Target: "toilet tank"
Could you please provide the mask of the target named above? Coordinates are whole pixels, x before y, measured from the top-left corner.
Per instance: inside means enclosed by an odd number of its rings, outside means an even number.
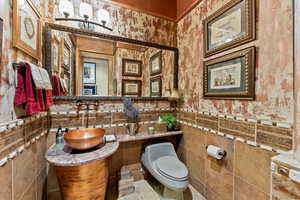
[[[159,158],[165,156],[176,156],[177,158],[177,155],[175,151],[174,147],[172,143],[161,143],[152,145],[146,147],[145,152],[146,155],[150,162],[154,161]]]

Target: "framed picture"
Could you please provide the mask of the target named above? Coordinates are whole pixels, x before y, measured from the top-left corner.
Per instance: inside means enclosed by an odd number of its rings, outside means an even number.
[[[34,5],[30,0],[13,0],[13,46],[21,50],[27,54],[38,60],[40,59],[41,47],[41,16],[40,14]]]
[[[3,41],[3,20],[4,19],[0,18],[0,65],[2,61],[2,55]]]
[[[208,61],[204,63],[204,73],[203,77],[204,93],[204,98],[225,99],[239,99],[254,100],[255,96],[255,47],[252,47],[242,50],[214,59]]]
[[[60,71],[60,49],[59,51],[60,47],[60,43],[59,40],[55,37],[53,37],[52,41],[51,54],[52,58],[51,59],[52,64],[52,68],[54,72],[59,73]]]
[[[96,84],[96,63],[86,62],[84,62],[83,67],[83,82],[89,84]]]
[[[221,52],[245,43],[255,40],[255,0],[231,0],[230,2],[217,11],[212,15],[207,18],[203,21],[204,31],[204,58]]]
[[[122,75],[125,76],[141,77],[142,75],[142,61],[135,60],[129,59],[122,59]]]
[[[162,53],[161,51],[157,53],[150,58],[150,75],[152,76],[160,74],[162,71]]]
[[[162,96],[162,80],[160,76],[153,78],[150,79],[150,96],[153,97],[158,97]]]
[[[83,91],[83,95],[97,95],[97,86],[95,85],[85,85]]]
[[[125,96],[141,96],[141,87],[142,81],[140,80],[124,80],[123,78],[122,83],[122,95]]]
[[[70,70],[71,62],[71,49],[69,45],[68,45],[66,41],[64,41],[63,46],[62,53],[63,51],[62,59],[63,67],[68,71]]]

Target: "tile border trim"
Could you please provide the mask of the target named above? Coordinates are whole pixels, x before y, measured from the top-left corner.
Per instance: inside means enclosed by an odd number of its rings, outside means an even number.
[[[192,109],[184,108],[176,108],[176,111],[184,112],[195,113],[210,116],[220,117],[221,118],[235,120],[249,122],[256,123],[258,124],[271,126],[283,128],[293,128],[293,126],[291,124],[283,122],[274,121],[262,119],[247,118],[240,116],[236,116],[228,114],[221,114],[213,112],[204,111],[200,111]]]
[[[251,146],[258,147],[258,148],[273,152],[281,154],[285,154],[289,151],[278,150],[280,149],[274,149],[273,147],[266,145],[257,143],[253,141],[248,140],[238,137],[228,134],[223,133],[218,131],[207,128],[205,128],[201,126],[191,123],[181,120],[176,120],[177,122],[187,126],[201,130],[206,132],[210,134],[216,135],[227,138],[228,139],[241,142],[247,144]]]

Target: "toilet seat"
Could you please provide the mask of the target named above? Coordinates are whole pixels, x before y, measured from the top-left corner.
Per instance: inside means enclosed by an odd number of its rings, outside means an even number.
[[[186,181],[188,178],[188,171],[186,167],[177,157],[171,156],[165,156],[158,158],[155,162],[156,167],[158,172],[162,175],[169,179],[176,181]]]

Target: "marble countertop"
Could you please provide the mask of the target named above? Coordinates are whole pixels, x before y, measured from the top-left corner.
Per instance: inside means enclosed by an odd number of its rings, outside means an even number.
[[[110,156],[117,151],[119,147],[119,143],[142,140],[157,138],[171,136],[181,135],[184,133],[181,131],[176,131],[172,132],[158,133],[153,134],[143,133],[138,133],[137,135],[131,136],[127,134],[117,135],[117,142],[109,142],[100,146],[96,148],[85,151],[80,151],[72,150],[69,146],[65,145],[63,150],[58,149],[54,144],[48,150],[45,156],[46,160],[50,163],[57,166],[78,166],[89,163],[95,161],[104,159]]]
[[[63,150],[59,150],[54,146],[56,145],[51,146],[48,150],[45,157],[48,162],[56,166],[78,166],[89,163],[95,161],[104,159],[110,156],[117,151],[119,146],[119,142],[118,141],[116,142],[112,142],[104,144],[102,146],[86,151],[81,152],[72,150],[71,148],[65,145],[64,149]]]
[[[137,135],[131,136],[127,134],[117,135],[117,140],[121,143],[133,141],[144,140],[148,139],[164,137],[171,136],[179,135],[183,135],[183,132],[181,131],[175,131],[171,132],[157,133],[153,134],[143,133],[138,133]]]

